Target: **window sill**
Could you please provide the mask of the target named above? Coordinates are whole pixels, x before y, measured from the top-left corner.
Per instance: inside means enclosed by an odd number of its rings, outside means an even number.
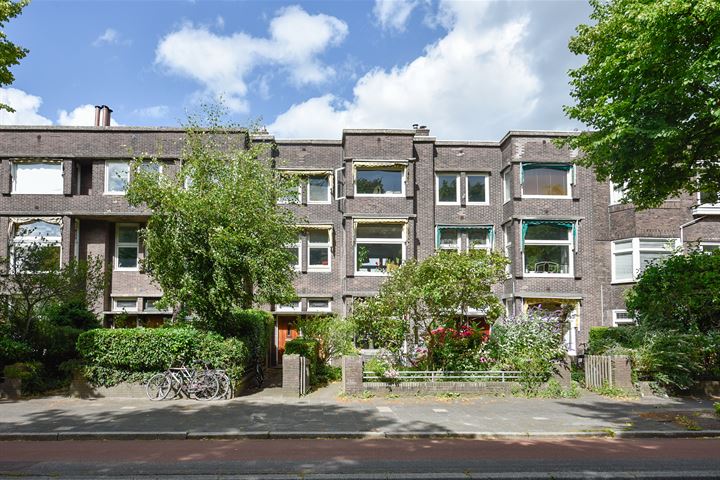
[[[116,267],[112,270],[114,271],[127,272],[138,272],[141,270],[138,268],[128,268]]]
[[[329,268],[308,268],[307,271],[309,273],[331,273],[333,269]]]
[[[126,192],[103,192],[103,195],[106,196],[125,196],[126,194]]]
[[[571,274],[565,274],[543,273],[523,273],[523,278],[574,278],[574,274],[570,273]]]
[[[354,276],[361,277],[384,277],[388,276],[388,273],[382,272],[360,272],[356,271],[355,273],[354,271]]]
[[[488,206],[491,204],[488,202],[466,202],[466,205],[469,206]]]
[[[332,204],[332,200],[328,200],[330,201],[309,201],[308,200],[307,205],[328,205]]]
[[[460,206],[460,202],[444,202],[436,201],[436,205],[441,206]]]
[[[396,198],[403,198],[406,196],[404,193],[396,194],[395,193],[391,194],[367,194],[355,193],[354,197],[365,198],[381,198],[385,197]]]
[[[65,195],[64,192],[10,192],[11,195],[56,195],[60,196]]]
[[[636,283],[636,280],[634,279],[625,279],[623,280],[615,280],[611,281],[611,285],[615,285],[630,284]]]
[[[519,198],[524,199],[573,199],[572,195],[523,195]]]

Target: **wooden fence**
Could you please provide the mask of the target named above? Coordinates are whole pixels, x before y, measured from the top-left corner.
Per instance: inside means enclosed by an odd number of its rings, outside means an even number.
[[[585,355],[584,359],[585,377],[586,387],[590,389],[603,387],[603,385],[614,386],[613,364],[614,356],[602,355]]]

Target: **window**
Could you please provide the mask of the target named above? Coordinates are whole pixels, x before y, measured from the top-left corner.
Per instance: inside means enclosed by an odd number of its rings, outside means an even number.
[[[298,183],[298,185],[293,185],[289,187],[287,193],[279,198],[278,199],[278,204],[299,204],[301,196],[301,187]]]
[[[137,297],[129,297],[121,298],[115,297],[117,298],[113,298],[113,311],[137,312]]]
[[[297,271],[301,270],[301,263],[300,261],[301,257],[300,253],[301,249],[301,242],[299,236],[297,242],[285,248],[290,254],[291,259],[290,261],[290,265],[293,269]]]
[[[116,227],[115,265],[115,270],[138,270],[138,226],[135,224],[118,224]]]
[[[487,175],[477,174],[466,174],[466,180],[467,204],[488,204],[487,185]]]
[[[531,163],[522,165],[522,176],[521,180],[522,188],[522,195],[526,197],[548,196],[565,197],[570,197],[570,172],[573,167],[568,164],[545,164]]]
[[[700,250],[706,253],[712,253],[716,251],[720,250],[720,242],[700,242]]]
[[[698,205],[694,209],[694,214],[699,215],[703,215],[708,214],[712,215],[717,214],[720,209],[720,199],[717,192],[700,192],[698,195]]]
[[[112,194],[121,195],[125,193],[130,179],[129,161],[106,161],[105,166],[105,194]]]
[[[452,174],[440,174],[436,175],[436,202],[439,204],[460,204],[459,178],[459,174]]]
[[[355,240],[355,269],[357,274],[366,275],[385,275],[389,265],[400,265],[405,258],[405,223],[356,223]]]
[[[456,229],[450,228],[438,227],[438,237],[437,248],[444,250],[451,250],[460,251],[460,231]]]
[[[331,299],[313,298],[309,298],[307,301],[307,312],[331,312]]]
[[[492,228],[482,228],[473,228],[467,229],[467,241],[468,249],[480,249],[488,251],[492,249],[491,238]]]
[[[672,254],[672,249],[677,243],[679,239],[672,239],[633,238],[621,240],[613,241],[611,246],[612,254],[612,282],[631,282],[635,281],[640,272],[651,262],[664,258]]]
[[[163,169],[161,163],[153,161],[144,161],[139,165],[139,169],[145,172],[159,174],[161,174]]]
[[[503,173],[503,203],[508,203],[511,199],[511,170],[509,169]]]
[[[280,312],[301,312],[301,306],[299,300],[284,304],[280,304],[276,305],[275,311]]]
[[[161,298],[145,298],[144,301],[143,311],[148,312],[164,312],[168,311],[168,309],[160,310],[157,306],[157,302],[159,302]]]
[[[313,229],[308,231],[308,271],[331,271],[331,229]]]
[[[625,197],[625,185],[620,186],[612,182],[609,183],[610,191],[610,205],[614,205],[624,203]]]
[[[330,183],[328,175],[314,175],[308,177],[307,183],[308,195],[308,203],[330,203],[331,200],[330,195]]]
[[[405,188],[404,181],[405,167],[384,167],[380,168],[374,167],[356,167],[355,178],[355,195],[392,195],[399,196],[404,195]]]
[[[511,229],[510,225],[505,225],[503,228],[504,253],[506,257],[511,260],[512,258],[512,244]],[[509,262],[506,266],[506,273],[510,274],[511,266]]]
[[[61,162],[12,162],[12,194],[63,194],[63,166]]]
[[[530,220],[522,223],[523,233],[522,237],[523,243],[524,273],[530,275],[571,275],[573,271],[572,258],[574,223],[558,221]]]
[[[632,325],[636,323],[635,319],[629,315],[626,310],[612,310],[613,322],[613,326],[615,327],[623,325]]]
[[[11,263],[17,271],[43,272],[59,266],[61,261],[61,226],[59,222],[55,223],[41,219],[36,219],[30,222],[17,224],[14,231],[11,248]]]

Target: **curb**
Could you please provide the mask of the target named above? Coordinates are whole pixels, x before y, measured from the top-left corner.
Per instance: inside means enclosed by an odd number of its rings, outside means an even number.
[[[442,431],[384,431],[293,432],[289,431],[223,432],[83,432],[76,431],[11,433],[0,432],[0,441],[53,441],[76,440],[239,440],[264,439],[473,439],[477,440],[550,439],[615,438],[621,439],[644,438],[720,438],[720,430],[682,431],[657,431],[653,430],[637,431],[609,430],[574,432],[464,432]]]

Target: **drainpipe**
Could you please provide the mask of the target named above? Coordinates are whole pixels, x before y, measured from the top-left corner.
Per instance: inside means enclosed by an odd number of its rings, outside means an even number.
[[[680,236],[681,246],[685,251],[684,240],[684,228],[694,224],[707,217],[705,216],[701,216],[686,223],[681,225],[679,228],[680,228]]]

